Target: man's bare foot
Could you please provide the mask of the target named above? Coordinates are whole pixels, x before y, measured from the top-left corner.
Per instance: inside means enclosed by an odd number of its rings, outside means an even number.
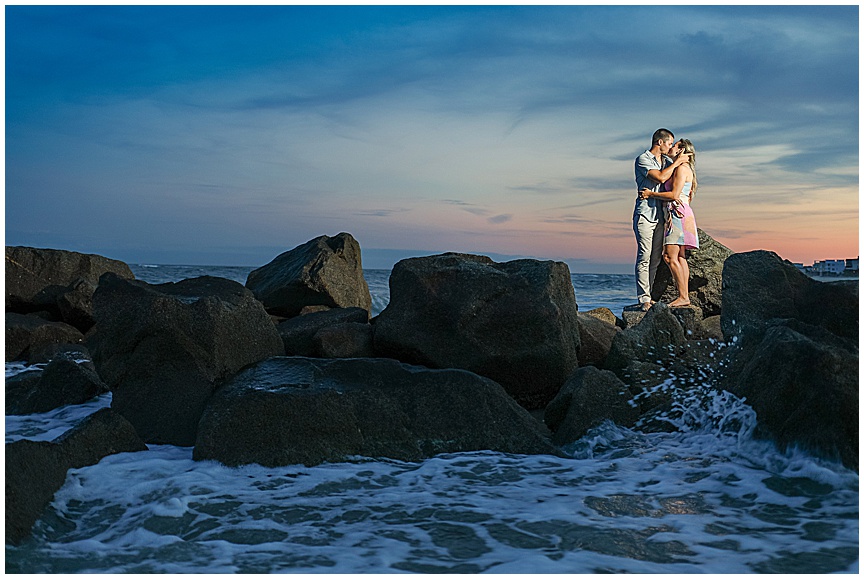
[[[691,305],[691,303],[688,298],[688,300],[683,300],[680,298],[678,298],[673,301],[669,303],[669,307],[683,307]]]

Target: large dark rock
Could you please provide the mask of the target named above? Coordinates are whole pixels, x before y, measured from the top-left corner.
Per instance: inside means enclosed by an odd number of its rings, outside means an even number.
[[[791,263],[782,259],[774,252],[759,250],[743,253],[736,253],[727,259],[723,272],[723,306],[721,321],[723,333],[727,340],[753,329],[757,329],[773,318],[793,318],[812,325],[820,326],[839,336],[858,341],[858,296],[847,285],[823,283],[812,279],[801,272]]]
[[[132,425],[117,413],[109,409],[102,409],[87,418],[74,428],[51,442],[21,440],[5,444],[5,538],[7,543],[19,544],[30,535],[31,529],[52,499],[55,492],[61,488],[69,468],[80,468],[98,463],[104,457],[112,454],[148,450],[145,444],[138,438]]]
[[[722,278],[724,262],[733,252],[699,229],[698,230],[700,249],[688,252],[687,259],[690,272],[688,291],[692,307],[700,311],[699,319],[721,314],[722,304]],[[667,264],[663,261],[658,268],[652,288],[652,299],[669,303],[679,296]]]
[[[90,362],[80,363],[61,357],[48,363],[45,368],[27,371],[6,379],[5,392],[5,404],[6,414],[21,414],[42,413],[65,405],[80,404],[108,391],[107,387],[101,380]]]
[[[658,405],[666,403],[668,399],[662,395],[654,396],[645,396],[652,387],[665,382],[670,376],[669,369],[684,350],[687,342],[684,330],[676,317],[666,304],[658,302],[650,309],[639,323],[616,334],[605,362],[604,368],[613,372],[638,395],[641,412],[645,412]]]
[[[352,323],[344,323],[326,327],[318,331],[313,339],[317,355],[324,358],[341,358],[374,357],[373,340],[373,327],[368,323]]]
[[[273,466],[302,463],[306,465],[343,461],[357,455],[415,461],[441,453],[487,450],[521,454],[559,454],[543,435],[542,425],[514,402],[499,385],[490,380],[462,370],[433,370],[383,359],[321,359],[284,357],[269,359],[243,370],[213,395],[202,418],[193,456],[196,460],[216,460],[231,466],[252,463]]]
[[[501,384],[520,404],[529,409],[543,408],[555,395],[571,373],[577,368],[580,343],[576,301],[568,267],[562,262],[524,260],[496,263],[487,257],[448,253],[441,255],[403,260],[396,264],[390,276],[390,302],[375,321],[374,343],[377,355],[436,368],[461,368],[489,377]]]
[[[580,340],[580,347],[578,359],[580,366],[592,365],[593,366],[602,367],[609,352],[615,335],[622,330],[616,325],[614,314],[607,308],[597,308],[601,311],[594,310],[585,313],[579,312],[578,317]]]
[[[288,317],[297,316],[304,307],[320,305],[339,308],[358,307],[371,312],[371,296],[362,271],[361,251],[358,242],[348,233],[343,232],[334,237],[321,236],[280,255],[268,264],[252,271],[247,278],[246,285],[272,314]]]
[[[275,327],[263,307],[245,287],[231,280],[207,276],[158,285],[126,280],[107,273],[102,279],[94,297],[94,314],[98,323],[87,341],[99,374],[113,392],[112,407],[129,419],[145,442],[186,446],[194,444],[198,423],[205,403],[219,383],[245,366],[271,356],[284,354],[284,346]]]
[[[627,383],[640,384],[631,380],[627,372],[633,361],[647,362],[661,364],[669,362],[677,356],[686,343],[686,337],[681,324],[668,306],[658,301],[646,314],[639,324],[619,332],[614,336],[610,350],[606,359],[605,368],[614,372]]]
[[[57,295],[55,302],[59,310],[63,321],[79,329],[84,333],[90,330],[95,323],[92,313],[92,298],[97,286],[84,279],[78,279]]]
[[[89,314],[89,301],[100,277],[105,273],[110,272],[127,279],[135,278],[128,265],[122,262],[97,255],[79,253],[70,251],[27,247],[7,246],[5,275],[6,291],[6,310],[22,313],[44,310],[52,311],[59,316],[65,313],[72,316],[62,320],[78,327],[76,320],[83,318],[85,327],[78,328],[85,332],[92,323]],[[63,303],[58,305],[58,298]]]
[[[84,335],[77,329],[67,324],[60,322],[50,322],[34,315],[25,315],[8,312],[5,315],[5,351],[6,361],[21,360],[29,360],[31,353],[51,345],[70,344],[80,344],[84,339]]]
[[[277,330],[284,344],[285,353],[290,356],[318,356],[317,349],[314,338],[319,331],[330,326],[348,323],[368,323],[368,311],[361,308],[353,307],[349,308],[337,308],[300,315],[278,323]]]
[[[825,329],[792,319],[771,321],[757,330],[751,330],[742,336],[729,351],[719,382],[720,387],[744,399],[756,412],[760,428],[778,442],[781,448],[794,445],[827,457],[841,460],[848,468],[858,470],[858,436],[859,414],[858,378],[859,360],[857,346],[853,341],[838,337]]]
[[[637,405],[631,402],[632,394],[628,387],[614,373],[591,366],[586,366],[578,370],[570,377],[554,400],[547,406],[543,420],[554,433],[553,442],[559,445],[565,445],[577,440],[586,434],[589,429],[598,425],[605,420],[610,420],[620,425],[629,427],[634,425],[639,416]]]

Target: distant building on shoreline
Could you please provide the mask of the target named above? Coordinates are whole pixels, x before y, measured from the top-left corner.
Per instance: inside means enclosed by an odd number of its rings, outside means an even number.
[[[849,259],[829,260],[816,261],[810,266],[806,266],[800,262],[794,264],[798,269],[806,274],[814,276],[829,276],[858,277],[859,273],[859,257]]]

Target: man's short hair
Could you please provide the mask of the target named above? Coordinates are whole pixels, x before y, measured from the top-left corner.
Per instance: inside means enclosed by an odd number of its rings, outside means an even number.
[[[673,133],[669,130],[664,128],[660,128],[654,132],[652,139],[652,146],[656,144],[660,141],[664,141],[674,139]]]

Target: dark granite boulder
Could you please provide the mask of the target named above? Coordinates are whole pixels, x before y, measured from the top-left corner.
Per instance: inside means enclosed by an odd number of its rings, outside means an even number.
[[[98,463],[104,457],[112,454],[147,450],[146,445],[138,438],[132,425],[117,413],[109,409],[102,409],[83,420],[80,424],[51,442],[21,440],[5,444],[5,539],[7,543],[19,544],[29,536],[32,528],[52,499],[55,492],[61,488],[69,468],[80,468]]]
[[[603,368],[613,372],[630,387],[633,392],[639,396],[641,412],[645,412],[654,406],[662,404],[668,401],[665,396],[646,396],[647,391],[668,379],[670,374],[668,370],[681,352],[685,350],[686,338],[684,330],[676,317],[667,305],[659,302],[650,309],[639,323],[616,334]]]
[[[369,323],[344,323],[326,327],[318,331],[313,339],[317,356],[325,358],[366,358],[374,356],[373,343],[373,328]]]
[[[349,233],[341,233],[334,237],[321,236],[280,255],[268,264],[252,271],[247,278],[246,285],[264,305],[268,312],[285,317],[297,316],[305,306],[358,307],[371,312],[371,296],[362,271],[361,251],[358,243]]]
[[[127,279],[135,278],[128,265],[122,262],[97,255],[79,253],[70,251],[27,247],[7,246],[5,275],[6,291],[6,310],[24,313],[47,309],[59,316],[62,308],[57,303],[58,298],[72,291],[78,294],[70,300],[86,307],[87,295],[92,296],[92,290],[98,283],[99,278],[105,273],[110,272]],[[66,322],[78,326],[71,321],[64,318]],[[80,315],[80,310],[74,314]]]
[[[92,313],[92,298],[97,286],[84,279],[79,279],[69,285],[66,290],[58,293],[55,301],[63,321],[79,329],[85,334],[95,323]]]
[[[802,273],[792,264],[770,251],[759,250],[743,253],[736,253],[727,259],[723,272],[723,307],[721,322],[723,333],[727,340],[753,329],[757,329],[773,318],[796,319],[811,325],[820,326],[839,336],[858,341],[858,294],[845,284],[834,284],[819,282]]]
[[[623,329],[623,321],[617,318],[610,308],[600,307],[594,309],[582,312],[579,312],[579,316],[590,316],[594,318],[605,322],[610,325],[618,327]]]
[[[271,356],[284,354],[284,346],[275,327],[262,306],[246,288],[231,280],[207,276],[158,285],[126,280],[107,273],[102,279],[94,297],[94,313],[97,323],[87,341],[99,374],[113,392],[112,407],[128,419],[146,442],[187,446],[194,444],[198,422],[205,403],[219,383],[245,366]]]
[[[462,370],[433,370],[383,359],[321,359],[286,357],[267,359],[240,372],[215,393],[202,416],[193,456],[197,460],[216,460],[230,466],[254,463],[269,466],[345,461],[354,456],[381,457],[410,461],[422,460],[436,454],[485,450],[522,454],[559,454],[543,435],[543,426],[509,397],[499,385],[490,380]]]
[[[709,339],[717,341],[724,341],[724,338],[721,325],[721,316],[712,316],[704,319],[700,322],[701,332],[701,339]]]
[[[45,412],[65,405],[80,404],[108,391],[106,386],[99,377],[92,363],[88,362],[78,363],[60,356],[46,365],[44,369],[38,369],[20,373],[6,379],[5,391],[6,395],[5,402],[6,414],[28,414]]]
[[[502,385],[520,404],[529,409],[543,408],[552,399],[571,373],[577,368],[580,343],[576,301],[568,267],[562,262],[525,260],[497,263],[487,257],[448,253],[441,255],[403,260],[396,264],[390,276],[390,303],[375,320],[374,342],[377,355],[435,368],[460,368],[491,378]]]
[[[71,344],[80,344],[84,339],[84,335],[77,329],[67,324],[60,322],[51,322],[34,315],[25,315],[8,312],[5,315],[5,351],[6,361],[21,360],[30,360],[30,353],[52,345]]]
[[[857,346],[853,341],[839,337],[822,328],[791,319],[770,321],[758,329],[743,334],[730,349],[718,382],[720,387],[742,398],[755,410],[760,427],[783,448],[793,445],[820,455],[840,460],[849,468],[858,471],[859,411],[858,379],[859,361]]]
[[[337,308],[320,311],[315,311],[288,319],[278,324],[277,330],[283,342],[286,354],[290,356],[318,356],[314,337],[321,330],[329,326],[347,323],[368,323],[368,311],[357,307],[348,308]]]
[[[547,406],[543,420],[554,433],[553,442],[559,445],[569,444],[585,435],[590,428],[598,425],[605,420],[610,420],[620,425],[629,427],[634,425],[639,416],[639,412],[635,403],[631,403],[632,394],[628,388],[614,373],[591,366],[587,366],[577,370],[568,380],[554,400]]]
[[[590,312],[578,312],[578,319],[580,336],[579,365],[584,366],[589,365],[602,367],[609,352],[615,335],[622,330],[614,323],[615,317],[608,308],[600,308],[609,314],[604,316],[605,312],[595,315]],[[609,323],[610,316],[613,321]]]
[[[690,272],[688,283],[688,294],[693,308],[699,310],[699,319],[721,314],[722,304],[722,278],[724,262],[733,252],[699,229],[698,233],[700,249],[687,252],[687,259]],[[652,290],[653,300],[669,303],[679,296],[667,264],[662,261],[657,272]]]

